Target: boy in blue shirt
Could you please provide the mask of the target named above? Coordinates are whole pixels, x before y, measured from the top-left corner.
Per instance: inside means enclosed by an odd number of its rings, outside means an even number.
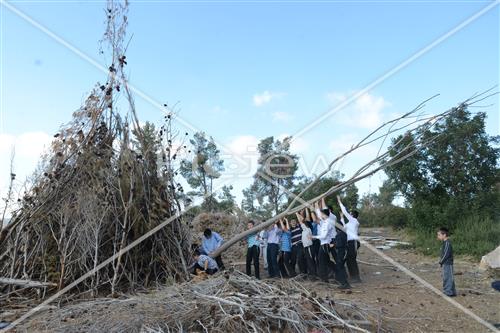
[[[292,235],[289,224],[288,219],[284,218],[285,224],[282,219],[279,221],[282,232],[281,236],[280,247],[280,255],[278,263],[279,263],[280,271],[282,278],[289,277],[294,277],[295,273],[291,265],[291,252],[292,248],[291,239]]]
[[[212,230],[208,228],[204,230],[204,234],[202,238],[202,246],[201,246],[203,254],[208,255],[208,256],[216,250],[221,246],[223,242],[223,238],[216,232],[212,231]],[[220,270],[224,270],[224,265],[221,258],[221,255],[214,258]]]
[[[253,233],[247,237],[247,243],[246,266],[246,274],[251,276],[251,265],[253,260],[254,267],[255,277],[260,280],[259,264],[260,248],[259,250],[260,243],[258,237],[259,237],[257,233]],[[251,229],[255,226],[255,222],[251,220],[247,224],[247,229]]]

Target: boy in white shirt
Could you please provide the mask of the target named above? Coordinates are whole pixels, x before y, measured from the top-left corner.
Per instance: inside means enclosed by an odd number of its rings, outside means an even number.
[[[316,278],[316,265],[313,252],[312,230],[305,224],[305,219],[302,211],[301,213],[296,213],[297,219],[299,222],[302,229],[302,233],[301,237],[303,249],[303,251],[305,258],[307,270],[307,274],[310,279],[315,280]]]
[[[341,201],[340,196],[337,195],[337,199],[342,213],[348,220],[345,224],[342,216],[341,222],[347,235],[347,255],[346,262],[351,282],[357,283],[361,282],[359,274],[359,270],[357,262],[357,252],[360,245],[359,238],[358,230],[359,228],[358,213],[356,210],[352,210],[351,215],[347,210]]]

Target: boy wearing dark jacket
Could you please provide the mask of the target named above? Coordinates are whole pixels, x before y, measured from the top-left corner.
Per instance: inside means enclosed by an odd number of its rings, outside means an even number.
[[[453,273],[453,252],[451,243],[449,239],[449,229],[443,227],[438,230],[437,235],[438,240],[443,242],[441,249],[441,251],[439,263],[442,268],[443,286],[443,291],[447,296],[452,297],[456,296],[456,292]]]

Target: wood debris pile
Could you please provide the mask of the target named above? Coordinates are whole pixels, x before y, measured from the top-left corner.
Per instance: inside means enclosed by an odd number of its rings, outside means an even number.
[[[164,288],[150,293],[122,299],[99,299],[45,311],[18,327],[19,331],[34,330],[41,332],[172,332],[304,332],[364,332],[383,331],[378,312],[347,300],[337,300],[332,297],[321,297],[309,291],[298,282],[293,280],[259,281],[235,271],[222,273],[197,283],[187,283]]]

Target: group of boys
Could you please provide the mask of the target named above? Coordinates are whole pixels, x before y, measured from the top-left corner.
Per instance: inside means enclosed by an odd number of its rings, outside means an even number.
[[[267,230],[251,234],[247,237],[246,272],[250,276],[253,264],[255,277],[260,280],[260,272],[259,259],[264,258],[264,267],[268,272],[269,278],[280,278],[295,277],[297,265],[300,274],[312,280],[321,280],[327,283],[332,276],[338,284],[340,289],[351,289],[350,283],[360,282],[359,269],[357,263],[357,252],[360,246],[358,230],[359,229],[358,212],[354,210],[348,212],[338,195],[337,200],[340,208],[339,217],[339,224],[333,209],[325,204],[325,198],[313,204],[314,209],[312,211],[307,208],[297,213],[295,218],[290,221],[286,218],[280,219]],[[205,229],[201,246],[194,250],[195,263],[193,272],[199,270],[212,274],[225,268],[220,255],[212,259],[211,255],[223,244],[223,238],[217,233],[209,229]],[[452,297],[456,295],[455,285],[453,277],[453,254],[448,229],[440,228],[436,237],[443,242],[439,263],[442,267],[443,285],[443,293]],[[255,221],[249,221],[247,226],[250,230],[255,227]],[[347,276],[347,270],[349,274],[349,281]]]
[[[289,220],[285,218],[279,220],[268,229],[248,236],[247,243],[246,273],[251,276],[251,267],[253,262],[255,278],[260,278],[259,255],[262,251],[264,259],[264,266],[267,270],[270,278],[282,277],[281,278],[293,277],[297,275],[296,267],[301,275],[312,280],[319,279],[327,283],[332,276],[342,290],[350,288],[347,276],[346,265],[349,273],[350,282],[360,282],[359,271],[356,259],[359,246],[359,237],[358,232],[359,224],[357,211],[348,212],[338,196],[337,197],[340,208],[340,223],[337,222],[337,218],[331,207],[326,206],[324,198],[314,204],[312,211],[307,208],[296,213],[296,217]],[[249,229],[255,227],[255,222],[251,221],[247,224]]]

